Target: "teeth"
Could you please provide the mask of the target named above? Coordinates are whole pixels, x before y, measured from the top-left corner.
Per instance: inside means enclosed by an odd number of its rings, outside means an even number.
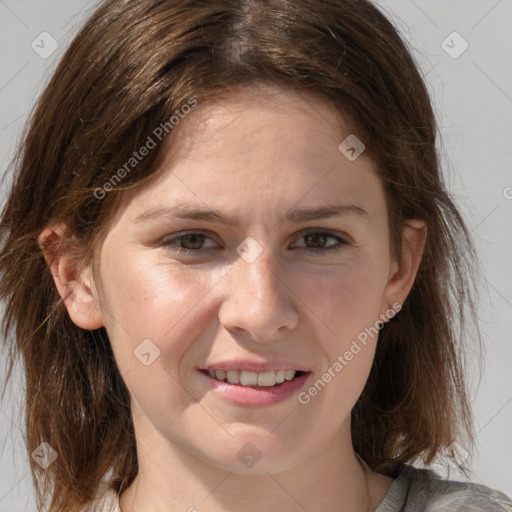
[[[258,373],[257,378],[258,382],[258,386],[274,386],[276,383],[276,376],[275,371],[270,371],[266,372]]]
[[[232,384],[238,384],[240,381],[240,372],[237,370],[231,370],[227,371],[227,381]]]
[[[257,386],[268,387],[283,383],[285,380],[289,381],[293,379],[296,373],[296,370],[285,370],[281,369],[276,371],[272,370],[265,372],[258,372],[243,370],[209,370],[208,373],[210,377],[233,384],[239,384],[245,386]]]
[[[288,380],[292,380],[294,378],[295,372],[294,370],[286,370],[285,373],[285,379]]]
[[[240,373],[240,384],[246,386],[254,386],[258,384],[258,374],[257,372],[242,370]]]

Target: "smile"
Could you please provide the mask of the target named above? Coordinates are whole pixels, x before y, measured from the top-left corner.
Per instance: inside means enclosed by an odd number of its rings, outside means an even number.
[[[290,398],[300,392],[313,373],[309,371],[283,370],[271,370],[263,372],[258,372],[243,370],[209,370],[203,369],[198,372],[205,388],[211,390],[217,397],[237,405],[257,407],[272,405]],[[229,382],[228,378],[232,380],[237,382]]]
[[[243,386],[254,386],[269,387],[282,384],[286,381],[290,381],[304,373],[300,371],[279,369],[262,372],[258,372],[246,370],[224,370],[220,369],[216,370],[211,369],[207,372],[209,376],[219,381],[227,382],[231,384],[237,384]]]

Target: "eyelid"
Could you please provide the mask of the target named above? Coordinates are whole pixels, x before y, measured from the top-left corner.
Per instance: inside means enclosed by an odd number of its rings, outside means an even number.
[[[338,232],[327,228],[307,228],[299,232],[299,239],[304,236],[308,234],[313,233],[325,234],[326,236],[341,240],[345,243],[350,243],[350,238],[347,234]]]
[[[171,235],[167,235],[160,240],[160,245],[170,245],[170,242],[178,240],[182,237],[189,235],[193,235],[195,234],[200,235],[205,237],[205,239],[209,239],[213,240],[215,238],[211,232],[199,229],[193,230],[187,230],[178,232]],[[190,250],[188,251],[195,252],[204,251],[204,249],[200,249],[195,251]],[[186,252],[188,249],[179,248]]]

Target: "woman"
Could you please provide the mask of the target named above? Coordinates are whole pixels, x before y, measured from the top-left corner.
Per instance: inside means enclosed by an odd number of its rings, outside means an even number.
[[[305,1],[161,2],[114,0],[103,2],[73,41],[39,101],[18,156],[15,179],[2,215],[1,294],[5,301],[4,332],[13,359],[19,353],[26,364],[27,440],[39,503],[49,511],[114,510],[121,512],[160,510],[398,511],[429,510],[511,510],[512,502],[502,493],[480,485],[441,480],[431,471],[412,466],[432,463],[438,455],[471,449],[474,432],[462,365],[465,325],[476,317],[472,292],[477,260],[466,226],[443,184],[435,148],[436,125],[428,94],[409,51],[389,21],[369,1]]]

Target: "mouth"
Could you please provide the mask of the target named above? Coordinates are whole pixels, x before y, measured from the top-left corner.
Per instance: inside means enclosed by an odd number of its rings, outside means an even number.
[[[258,372],[250,370],[226,369],[199,369],[205,389],[211,390],[214,395],[238,406],[249,407],[258,407],[269,406],[290,399],[306,386],[312,372],[287,369],[268,370],[263,372]]]
[[[275,388],[280,386],[287,382],[294,380],[309,372],[282,369],[259,372],[244,370],[230,370],[214,369],[208,370],[200,369],[202,373],[218,381],[241,387],[263,388]]]

